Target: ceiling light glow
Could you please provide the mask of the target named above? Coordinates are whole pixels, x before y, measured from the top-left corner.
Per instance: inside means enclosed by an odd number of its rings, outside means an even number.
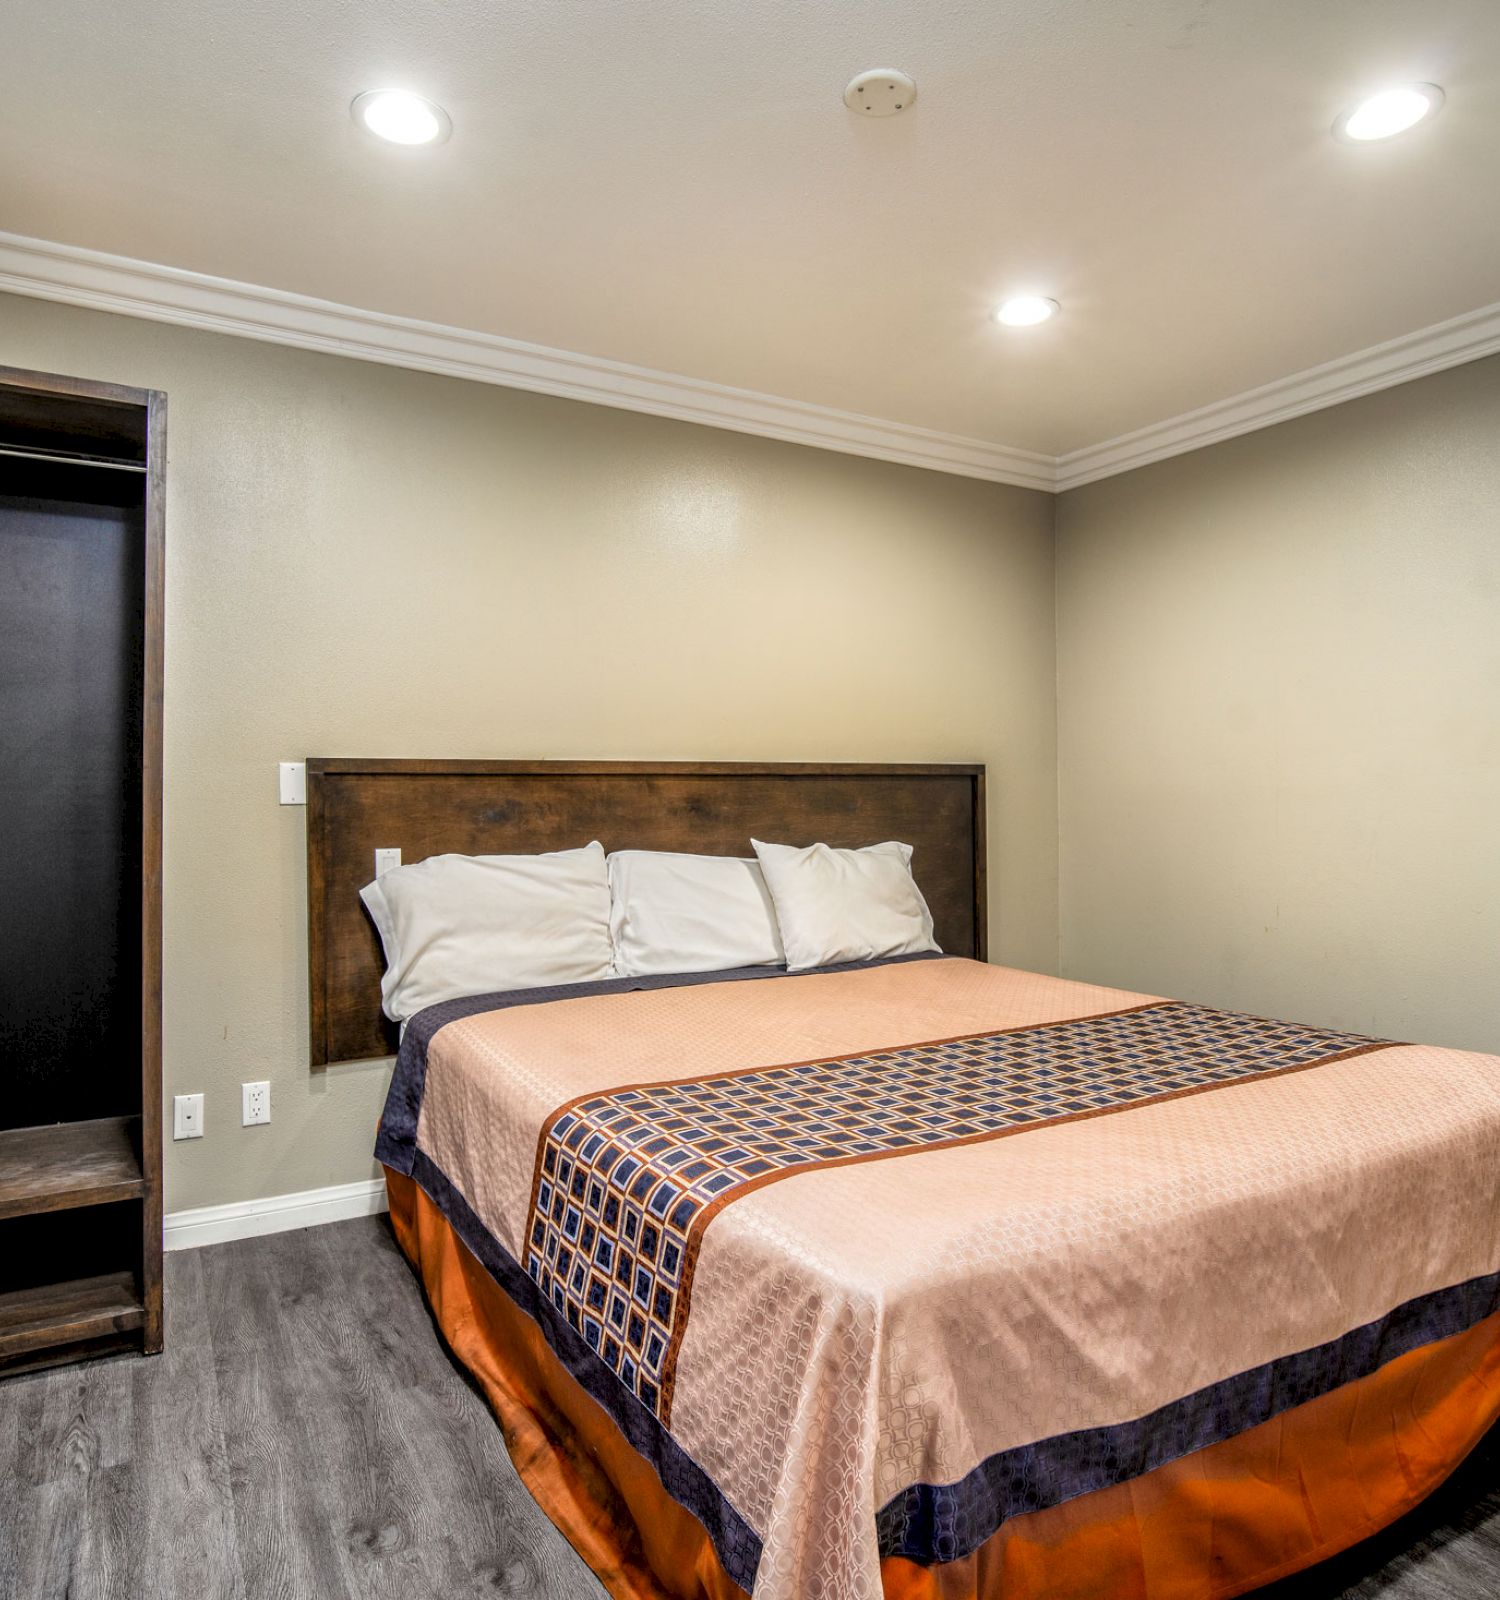
[[[1367,97],[1335,123],[1335,132],[1347,139],[1362,142],[1385,139],[1406,131],[1438,108],[1443,101],[1443,91],[1435,84],[1414,84],[1387,89]]]
[[[999,305],[994,313],[995,320],[1007,326],[1022,327],[1037,325],[1050,319],[1060,310],[1059,303],[1053,299],[1034,295],[1020,295],[1008,299]]]
[[[402,145],[415,146],[443,142],[451,133],[451,120],[442,108],[417,95],[397,90],[362,92],[352,103],[351,112],[356,122],[383,140]]]

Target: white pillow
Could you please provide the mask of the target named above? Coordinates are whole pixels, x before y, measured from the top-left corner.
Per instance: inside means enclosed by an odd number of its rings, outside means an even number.
[[[857,850],[834,848],[820,842],[804,849],[751,840],[776,911],[789,971],[794,971],[854,960],[937,950],[931,915],[910,871],[911,846],[892,841]]]
[[[619,976],[708,971],[749,966],[783,964],[784,956],[773,907],[761,871],[755,859],[628,850],[611,853],[608,859],[615,969]]]
[[[390,1019],[403,1022],[430,1004],[470,995],[606,978],[612,975],[607,864],[603,847],[596,841],[582,848],[535,855],[489,856],[442,855],[389,870],[360,892],[380,934],[388,964],[382,982],[383,1009]]]

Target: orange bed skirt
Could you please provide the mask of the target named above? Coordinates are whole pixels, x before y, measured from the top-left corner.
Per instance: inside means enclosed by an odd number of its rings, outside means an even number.
[[[1327,1558],[1378,1531],[1421,1501],[1456,1467],[1500,1416],[1500,1318],[1500,1312],[1460,1334],[1410,1352],[1363,1378],[1238,1435],[1124,1483],[1011,1521],[966,1559],[927,1568],[896,1557],[881,1563],[886,1600],[1226,1600]],[[479,1382],[499,1419],[509,1453],[526,1487],[616,1600],[736,1600],[745,1592],[724,1574],[701,1523],[665,1492],[658,1475],[553,1355],[536,1324],[506,1295],[413,1180],[387,1170],[392,1222],[400,1246],[419,1273],[438,1324],[453,1351]]]

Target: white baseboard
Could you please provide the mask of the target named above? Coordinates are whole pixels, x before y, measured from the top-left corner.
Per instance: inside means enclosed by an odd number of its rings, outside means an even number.
[[[346,1184],[170,1213],[164,1218],[164,1246],[167,1251],[188,1249],[382,1213],[388,1209],[385,1181],[379,1178]]]

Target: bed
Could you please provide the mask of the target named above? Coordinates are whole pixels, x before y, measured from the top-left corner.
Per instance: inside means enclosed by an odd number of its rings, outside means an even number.
[[[470,996],[423,1011],[406,1026],[378,1139],[395,1229],[447,1341],[489,1396],[522,1479],[613,1595],[820,1600],[1133,1596],[1185,1600],[1241,1594],[1318,1561],[1394,1520],[1449,1474],[1500,1412],[1500,1059],[1237,1014],[985,964],[982,772],[972,768],[734,768],[309,762],[309,882],[315,1060],[379,1044],[379,952],[347,909],[373,849],[545,848],[562,840],[734,852],[753,826],[851,845],[914,835],[944,952],[789,974],[767,967]]]

